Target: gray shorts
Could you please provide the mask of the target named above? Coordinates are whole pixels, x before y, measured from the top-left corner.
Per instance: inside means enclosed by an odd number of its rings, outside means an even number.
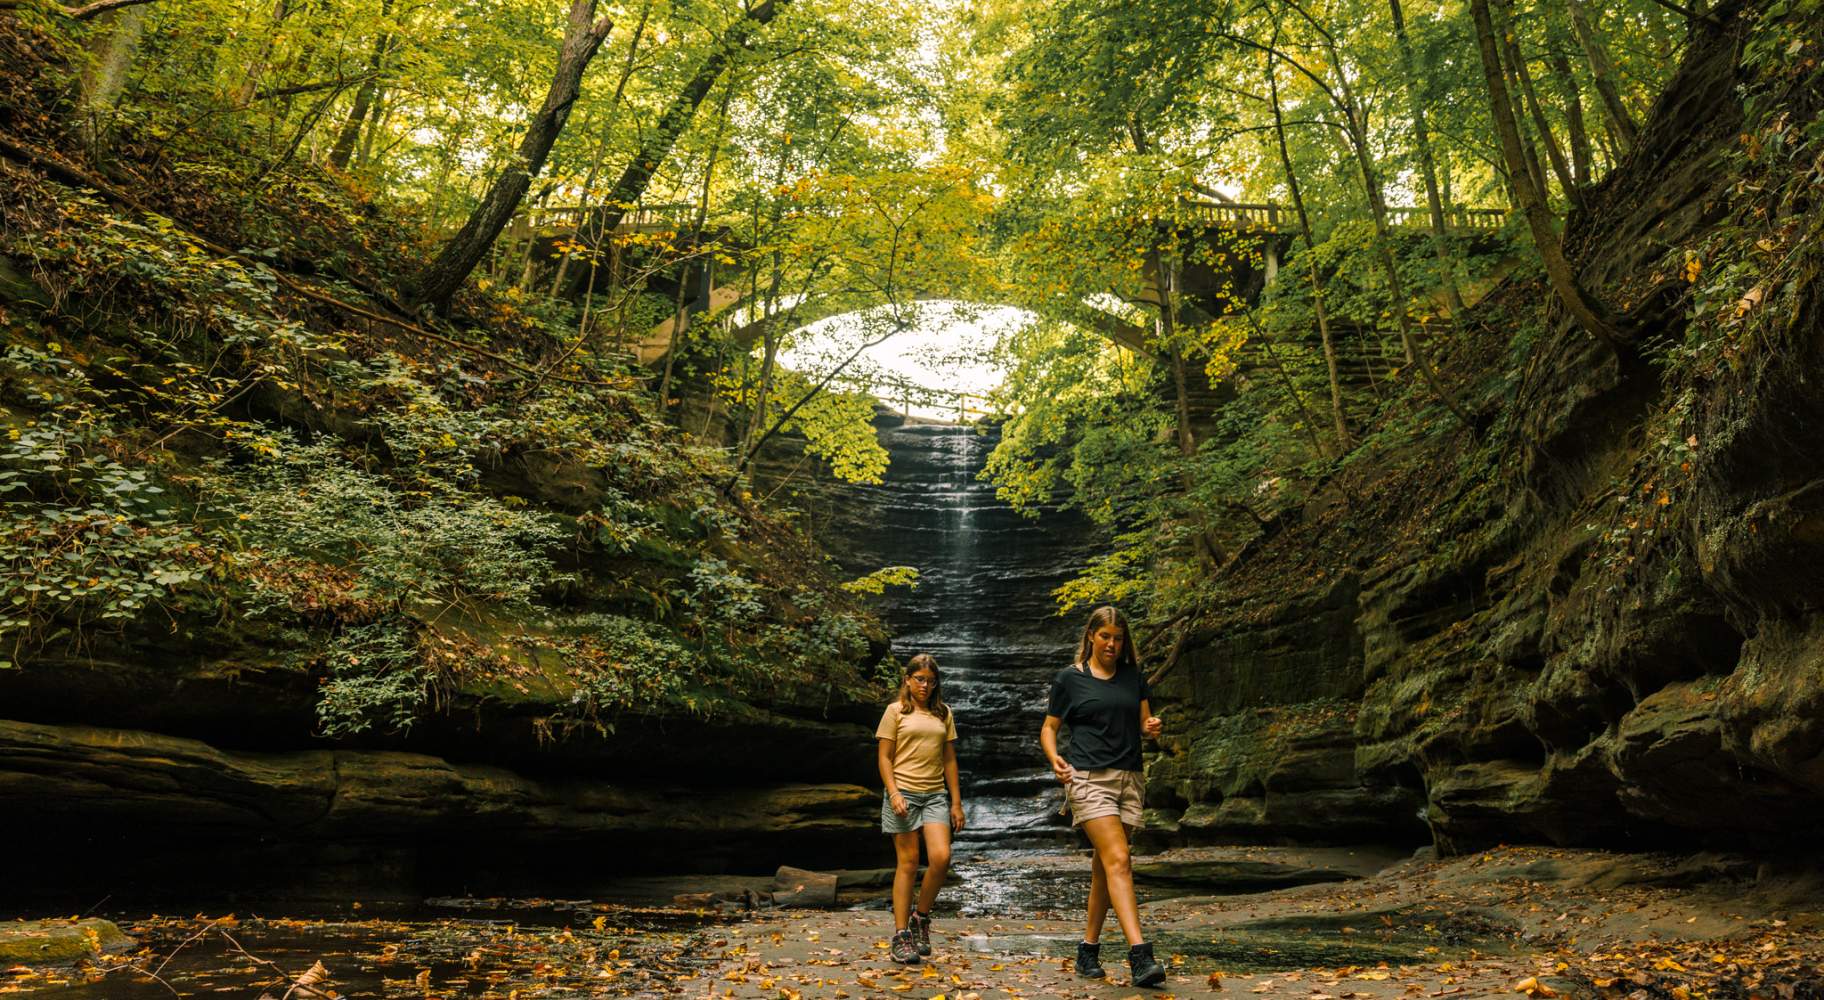
[[[931,824],[950,827],[950,799],[947,790],[940,789],[928,792],[901,792],[908,806],[908,814],[903,819],[893,810],[890,795],[883,790],[881,817],[881,828],[883,833],[896,834],[916,832],[923,825]]]

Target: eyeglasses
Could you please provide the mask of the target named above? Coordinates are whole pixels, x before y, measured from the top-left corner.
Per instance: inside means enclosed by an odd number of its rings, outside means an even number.
[[[908,677],[909,681],[926,687],[933,686],[937,683],[937,679],[934,677],[915,676]]]

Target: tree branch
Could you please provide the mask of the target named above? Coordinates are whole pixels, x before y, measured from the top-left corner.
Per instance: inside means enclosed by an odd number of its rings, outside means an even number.
[[[97,0],[81,7],[69,8],[54,4],[43,5],[47,13],[79,21],[85,21],[113,11],[154,2],[156,0]],[[0,11],[40,6],[32,0],[0,0]]]

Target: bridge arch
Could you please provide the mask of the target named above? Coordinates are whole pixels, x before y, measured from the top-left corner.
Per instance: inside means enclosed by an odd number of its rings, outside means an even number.
[[[1207,241],[1232,244],[1237,236],[1255,241],[1260,249],[1259,261],[1231,261],[1221,270],[1193,263],[1175,277],[1182,300],[1212,316],[1228,310],[1222,296],[1236,294],[1249,303],[1277,278],[1280,260],[1300,233],[1294,215],[1276,203],[1204,202],[1186,202],[1173,226],[1188,227],[1194,236]],[[681,265],[667,283],[680,291],[689,324],[734,318],[734,343],[746,349],[758,340],[770,320],[743,316],[753,302],[755,285],[746,266],[700,255]],[[688,206],[652,206],[625,214],[612,231],[591,231],[591,222],[600,212],[587,206],[538,206],[517,218],[507,234],[529,246],[560,246],[563,240],[596,246],[617,234],[679,233],[689,229]],[[955,297],[990,306],[1007,305],[1026,309],[1100,333],[1129,350],[1145,351],[1149,329],[1090,301],[1066,304],[985,301],[959,288]],[[1453,208],[1444,214],[1447,230],[1472,235],[1501,229],[1508,214],[1502,209]],[[642,364],[660,364],[672,347],[676,316],[660,321],[627,346]],[[833,295],[794,304],[793,326],[808,326],[858,308],[852,296]],[[1430,230],[1427,208],[1388,207],[1387,218],[1394,231],[1416,235]],[[1160,295],[1150,280],[1135,305],[1156,305]],[[700,242],[705,234],[685,235],[684,242]]]

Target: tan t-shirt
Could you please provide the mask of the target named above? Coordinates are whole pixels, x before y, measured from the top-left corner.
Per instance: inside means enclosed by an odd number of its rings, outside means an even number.
[[[900,792],[925,792],[943,790],[946,786],[944,771],[944,742],[957,739],[953,710],[942,721],[924,710],[916,709],[909,713],[902,713],[900,703],[896,700],[887,706],[876,732],[877,738],[894,740],[893,775]]]

